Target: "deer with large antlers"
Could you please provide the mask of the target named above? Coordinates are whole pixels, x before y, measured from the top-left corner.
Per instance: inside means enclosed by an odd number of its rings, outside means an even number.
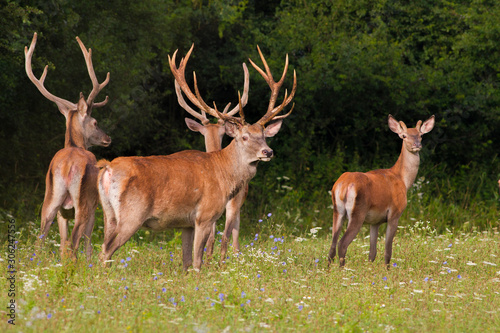
[[[347,228],[338,245],[340,266],[344,266],[347,248],[360,230],[363,224],[370,224],[370,243],[369,260],[374,261],[376,256],[378,231],[381,224],[387,222],[385,245],[385,265],[389,265],[392,254],[392,244],[397,228],[399,219],[407,205],[407,191],[412,186],[417,174],[420,161],[419,152],[422,147],[421,139],[423,134],[430,132],[434,126],[435,120],[433,115],[423,123],[420,119],[415,128],[407,128],[404,122],[396,120],[389,114],[388,122],[390,130],[398,134],[403,141],[401,152],[397,161],[392,168],[369,171],[365,173],[355,172],[344,172],[335,183],[332,190],[333,211],[333,237],[329,255],[329,264],[333,261],[336,254],[337,242],[344,219],[348,220]]]
[[[41,218],[41,233],[40,238],[43,243],[56,214],[59,227],[61,242],[61,255],[64,256],[68,247],[71,249],[75,258],[81,237],[85,236],[85,246],[87,258],[91,257],[91,235],[94,224],[94,214],[98,203],[97,180],[98,170],[95,156],[87,149],[94,145],[108,147],[112,140],[97,125],[97,121],[91,117],[92,109],[106,105],[108,97],[102,102],[94,103],[95,99],[100,91],[108,84],[110,76],[109,71],[104,82],[99,84],[93,67],[91,49],[87,50],[84,45],[78,37],[75,37],[83,53],[93,88],[86,100],[81,92],[79,100],[76,104],[51,94],[43,85],[47,74],[48,65],[44,70],[39,80],[34,74],[31,63],[37,40],[37,36],[35,32],[29,49],[25,46],[25,69],[29,78],[42,94],[46,98],[56,104],[59,110],[66,118],[66,128],[64,148],[58,151],[51,161],[46,178],[46,189]],[[72,218],[76,219],[71,235],[71,242],[68,244],[68,221]]]
[[[103,247],[100,259],[104,264],[109,261],[114,252],[126,242],[141,227],[159,231],[169,228],[183,228],[182,238],[183,246],[183,265],[186,270],[192,263],[196,271],[202,266],[203,250],[214,224],[222,214],[229,200],[235,196],[255,175],[259,161],[269,161],[273,156],[273,152],[266,143],[266,137],[273,137],[279,130],[283,120],[290,112],[281,116],[277,116],[291,101],[296,89],[296,76],[294,72],[294,85],[290,97],[285,93],[284,101],[275,108],[276,98],[272,98],[267,112],[256,124],[246,124],[240,98],[238,110],[240,118],[219,112],[215,105],[212,109],[202,99],[197,86],[196,76],[194,76],[195,94],[189,89],[182,71],[177,71],[175,64],[176,51],[169,61],[177,81],[182,90],[197,107],[210,115],[223,120],[225,133],[234,139],[228,146],[221,150],[213,152],[183,151],[167,156],[133,157],[120,157],[110,162],[102,162],[102,168],[99,174],[98,187],[105,218],[105,234]],[[181,61],[181,68],[187,61],[189,55]]]
[[[183,89],[188,92],[187,96],[192,99],[192,103],[199,106],[200,112],[193,110],[183,98],[182,91],[179,83],[175,79],[175,88],[180,106],[193,116],[200,121],[200,123],[190,118],[185,118],[186,125],[191,131],[198,132],[204,136],[206,152],[210,152],[217,151],[222,149],[222,140],[225,133],[224,120],[220,118],[217,119],[217,123],[211,123],[207,116],[198,99],[189,91],[187,84]],[[234,252],[239,252],[240,209],[246,198],[248,191],[248,183],[226,203],[226,222],[221,244],[221,259],[224,260],[227,250],[227,244],[231,233],[232,235]],[[192,47],[184,59],[182,60],[178,69],[174,62],[170,59],[170,66],[175,78],[179,77],[181,81],[183,81],[186,64],[192,51]],[[241,97],[241,108],[245,107],[248,101],[249,81],[249,75],[247,66],[243,63],[244,77],[244,85],[243,94]],[[214,223],[207,242],[206,251],[209,258],[213,255],[213,251],[215,240],[216,224]],[[239,110],[239,105],[236,105],[233,109],[229,111],[231,103],[228,103],[222,114],[228,116],[234,116]]]

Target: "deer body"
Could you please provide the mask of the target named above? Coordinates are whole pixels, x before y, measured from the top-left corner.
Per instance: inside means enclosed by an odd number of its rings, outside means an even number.
[[[235,138],[232,143],[222,150],[209,153],[196,151],[184,151],[166,156],[134,157],[121,157],[105,164],[99,175],[98,188],[106,220],[105,236],[101,258],[103,262],[109,260],[114,252],[127,241],[139,228],[143,227],[158,231],[168,228],[185,228],[187,233],[194,228],[194,268],[199,269],[202,263],[203,249],[214,224],[224,211],[227,203],[255,175],[258,161],[270,161],[270,155],[264,152],[271,151],[265,142],[265,136],[273,136],[279,129],[281,125],[281,120],[269,126],[265,130],[259,125],[251,125],[237,130],[227,128],[235,125],[226,125],[226,130],[234,134]],[[183,263],[186,270],[191,264],[191,254],[183,240]]]
[[[385,250],[385,265],[389,264],[392,254],[392,243],[396,232],[399,219],[407,205],[407,192],[415,180],[418,171],[420,159],[419,154],[421,147],[421,136],[431,130],[434,125],[434,116],[422,124],[420,120],[416,128],[407,129],[405,124],[397,121],[389,115],[389,127],[403,139],[403,144],[399,158],[392,168],[370,171],[365,173],[357,172],[345,172],[335,183],[332,190],[333,214],[332,243],[329,254],[329,262],[333,261],[336,254],[336,246],[344,218],[349,220],[347,229],[339,243],[339,250],[340,266],[344,265],[347,248],[364,224],[370,224],[370,250],[369,259],[374,262],[377,250],[376,246],[379,226],[387,221],[387,226]]]
[[[99,162],[98,189],[105,218],[105,235],[100,258],[104,265],[110,260],[114,252],[126,242],[139,228],[144,227],[155,230],[163,230],[167,228],[182,228],[183,265],[186,270],[192,263],[196,271],[201,268],[204,247],[217,219],[221,216],[228,202],[238,194],[255,175],[259,161],[268,161],[273,157],[273,152],[266,143],[266,138],[274,136],[281,128],[282,120],[289,114],[277,116],[292,99],[296,88],[296,75],[291,96],[285,95],[283,103],[279,107],[274,107],[275,99],[270,102],[267,113],[255,124],[245,124],[243,109],[247,93],[239,100],[239,106],[228,113],[229,104],[222,114],[217,109],[208,107],[200,96],[194,75],[196,96],[190,89],[185,80],[184,73],[185,67],[193,48],[192,46],[178,69],[175,63],[176,51],[169,63],[176,80],[176,90],[179,102],[189,113],[205,117],[205,112],[219,119],[225,131],[208,126],[201,129],[203,131],[210,129],[216,130],[217,134],[212,136],[217,138],[211,142],[212,148],[220,148],[222,135],[226,134],[234,139],[225,149],[210,152],[184,151],[166,156],[134,157],[122,157],[109,162]],[[189,107],[182,97],[181,89],[201,111],[199,115]],[[239,111],[240,119],[231,115]]]
[[[91,50],[87,51],[85,47],[77,36],[77,40],[85,57],[89,74],[93,84],[93,89],[86,101],[80,92],[80,100],[76,104],[53,95],[44,86],[44,82],[47,72],[47,66],[39,80],[34,76],[31,66],[31,59],[35,48],[37,37],[35,33],[29,49],[25,47],[26,65],[26,71],[29,78],[46,98],[56,103],[60,111],[66,119],[65,147],[58,151],[51,161],[46,177],[46,188],[41,217],[41,234],[39,238],[43,242],[48,232],[56,213],[61,239],[61,253],[63,257],[68,247],[72,250],[75,258],[81,237],[85,234],[85,245],[87,258],[90,258],[92,252],[90,239],[94,223],[94,215],[98,202],[97,182],[98,170],[95,156],[87,149],[93,145],[108,146],[112,140],[98,127],[95,119],[91,117],[92,108],[104,106],[107,102],[108,98],[98,104],[93,102],[100,90],[106,86],[109,80],[109,74],[103,83],[99,84],[95,75],[91,58]],[[68,221],[72,218],[76,219],[71,235],[71,242],[68,242]]]

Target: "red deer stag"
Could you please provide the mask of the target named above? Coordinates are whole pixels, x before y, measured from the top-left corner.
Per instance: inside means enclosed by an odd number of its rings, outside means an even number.
[[[58,151],[51,161],[46,178],[46,188],[41,219],[41,243],[46,237],[56,213],[61,239],[61,255],[65,256],[66,247],[70,247],[75,258],[81,237],[85,235],[85,245],[87,258],[90,258],[92,252],[90,239],[94,223],[94,214],[98,203],[97,180],[98,170],[95,156],[87,150],[91,145],[109,146],[111,139],[97,125],[97,121],[90,116],[93,108],[104,106],[108,100],[108,96],[103,102],[93,103],[100,91],[108,84],[110,76],[109,71],[104,82],[100,85],[93,69],[91,49],[87,50],[80,39],[76,37],[84,56],[90,78],[93,84],[93,88],[86,101],[82,93],[77,104],[68,101],[51,94],[44,86],[48,66],[46,66],[40,79],[33,74],[31,62],[38,36],[35,32],[29,49],[25,46],[25,66],[27,75],[40,92],[49,100],[54,102],[66,119],[65,147]],[[71,235],[71,243],[67,245],[68,229],[68,219],[75,217],[75,223]]]
[[[201,124],[196,121],[189,118],[185,118],[186,124],[191,131],[198,132],[204,136],[206,152],[210,152],[217,151],[222,149],[222,140],[225,133],[224,120],[219,117],[217,123],[211,123],[207,117],[206,113],[196,97],[190,91],[188,85],[182,88],[187,91],[188,98],[192,98],[191,102],[200,108],[200,112],[193,110],[186,102],[183,97],[179,83],[175,79],[175,88],[179,104],[183,108],[190,114],[199,120]],[[246,184],[234,197],[230,199],[226,206],[226,223],[221,246],[221,260],[224,260],[227,250],[227,241],[231,232],[233,239],[233,246],[234,252],[239,252],[239,244],[240,210],[246,198],[248,191],[248,184]],[[185,68],[193,47],[191,48],[177,70],[174,62],[170,58],[170,63],[171,69],[175,77],[185,81],[184,78]],[[244,87],[243,94],[241,98],[241,107],[245,107],[248,100],[249,82],[249,76],[246,64],[243,64],[244,76]],[[216,224],[214,223],[206,245],[207,251],[207,257],[210,258],[213,254],[214,243],[215,241]],[[235,115],[239,110],[239,105],[237,105],[229,112],[230,102],[224,110],[222,114],[229,116]]]
[[[289,115],[291,111],[284,115],[277,116],[292,100],[293,93],[289,96],[285,93],[284,101],[278,106],[271,105],[267,113],[256,124],[246,124],[240,99],[239,118],[220,113],[215,106],[211,108],[201,99],[195,78],[194,84],[199,108],[213,116],[224,120],[225,133],[234,139],[228,146],[221,150],[212,152],[183,151],[167,156],[133,157],[121,157],[109,162],[102,162],[98,180],[98,188],[105,216],[105,234],[103,247],[100,258],[103,263],[109,261],[114,252],[120,247],[141,227],[159,231],[168,228],[183,228],[182,240],[183,244],[183,265],[186,270],[192,263],[196,271],[202,266],[203,251],[213,225],[222,214],[229,200],[235,196],[256,175],[258,161],[269,161],[273,156],[273,152],[266,143],[266,137],[272,137],[279,131],[283,119]],[[188,87],[183,77],[179,82],[180,87]],[[175,64],[176,51],[169,62]],[[297,89],[295,72],[293,92]]]
[[[374,262],[377,250],[376,246],[379,227],[382,223],[387,222],[387,228],[385,244],[385,263],[388,267],[392,254],[392,244],[397,228],[399,219],[407,205],[407,191],[412,186],[417,174],[420,160],[419,153],[422,147],[422,135],[428,133],[433,129],[435,121],[433,115],[423,123],[420,119],[415,128],[407,128],[405,124],[389,115],[388,122],[389,128],[403,140],[403,144],[399,158],[393,167],[389,169],[372,170],[366,173],[354,172],[347,172],[341,175],[332,188],[333,214],[333,236],[332,243],[329,253],[329,264],[333,261],[336,254],[336,246],[344,218],[348,219],[347,228],[339,243],[339,256],[340,266],[344,266],[347,248],[359,231],[364,223],[370,225],[370,245],[369,260]]]

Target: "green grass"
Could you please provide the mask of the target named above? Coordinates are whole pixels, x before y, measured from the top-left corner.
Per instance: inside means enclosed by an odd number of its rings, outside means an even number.
[[[223,266],[216,265],[217,257],[199,273],[182,271],[179,233],[171,231],[153,236],[142,230],[115,254],[113,267],[105,269],[97,262],[97,253],[102,241],[102,228],[96,227],[94,257],[87,263],[82,253],[78,262],[60,262],[57,244],[59,237],[55,223],[43,250],[34,247],[38,230],[35,222],[19,230],[18,234],[16,295],[17,309],[16,330],[24,332],[86,332],[146,332],[159,330],[168,331],[225,332],[300,331],[381,332],[392,331],[433,332],[498,331],[500,327],[500,236],[498,230],[437,233],[428,223],[419,221],[412,225],[400,228],[395,240],[391,269],[387,270],[383,264],[383,236],[379,238],[377,259],[373,264],[367,260],[369,244],[368,229],[364,228],[348,249],[346,269],[339,269],[338,262],[328,268],[327,254],[332,240],[327,228],[295,235],[283,225],[289,222],[285,216],[273,216],[260,223],[255,221],[242,226],[248,231],[242,241],[242,253],[238,256],[231,255]],[[3,315],[0,331],[11,328]],[[8,299],[5,286],[0,298],[5,305]],[[6,271],[5,251],[2,251],[2,268]],[[7,313],[4,306],[0,312]]]

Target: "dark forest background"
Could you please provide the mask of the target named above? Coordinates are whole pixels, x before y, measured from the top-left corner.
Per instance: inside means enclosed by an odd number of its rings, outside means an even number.
[[[111,97],[108,105],[93,112],[100,125],[114,140],[109,148],[91,148],[97,157],[111,159],[118,156],[167,154],[186,149],[204,149],[202,137],[189,131],[183,122],[187,114],[178,106],[167,58],[177,49],[183,56],[194,42],[195,47],[186,73],[196,72],[201,92],[206,101],[217,101],[219,105],[237,101],[237,91],[243,87],[242,63],[251,59],[261,64],[256,47],[260,46],[276,78],[281,75],[286,53],[291,64],[285,86],[290,90],[293,70],[297,71],[298,85],[293,112],[278,135],[268,142],[278,155],[271,162],[260,165],[243,212],[249,220],[271,211],[284,213],[298,229],[314,225],[329,226],[331,217],[329,190],[341,172],[391,167],[400,151],[401,140],[386,127],[388,113],[412,126],[434,114],[437,121],[434,131],[424,136],[421,167],[416,185],[410,192],[410,205],[403,219],[408,222],[418,219],[429,220],[439,226],[457,228],[467,224],[477,227],[497,227],[499,161],[497,156],[500,123],[500,7],[495,0],[439,1],[430,0],[398,1],[368,0],[303,1],[211,0],[74,1],[70,0],[18,1],[0,0],[0,213],[5,216],[12,215],[23,221],[38,219],[45,186],[44,177],[52,157],[64,144],[65,121],[55,105],[44,98],[26,76],[24,68],[24,47],[29,45],[35,31],[39,35],[33,62],[34,73],[39,77],[45,65],[50,65],[45,86],[55,95],[76,102],[81,91],[88,95],[91,85],[82,54],[74,37],[79,36],[87,48],[92,48],[94,68],[100,81],[111,71],[111,81],[98,98]],[[245,112],[249,121],[257,121],[267,108],[269,88],[260,75],[250,66],[250,97]]]

